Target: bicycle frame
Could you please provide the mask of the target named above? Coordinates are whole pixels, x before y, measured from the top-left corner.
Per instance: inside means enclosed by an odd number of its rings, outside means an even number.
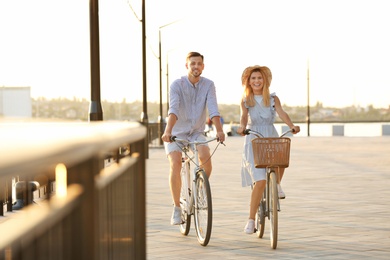
[[[217,138],[213,138],[205,141],[196,141],[190,142],[187,140],[175,138],[174,141],[183,143],[184,145],[182,148],[182,152],[185,156],[184,159],[184,163],[192,162],[192,164],[196,166],[195,167],[193,171],[189,173],[190,177],[191,189],[190,203],[189,201],[187,209],[192,215],[194,213],[194,209],[197,205],[197,201],[194,195],[197,191],[195,183],[196,177],[196,175],[200,169],[204,169],[200,167],[199,162],[198,145],[203,144],[204,144],[217,140]],[[193,149],[191,150],[189,145],[193,145]],[[188,152],[192,152],[193,153],[189,156]]]
[[[189,187],[188,187],[191,197],[190,195],[189,200],[186,205],[187,213],[188,211],[189,215],[193,215],[194,213],[194,209],[197,205],[197,201],[194,195],[195,193],[196,195],[196,187],[195,183],[196,175],[200,168],[199,163],[197,145],[195,145],[195,150],[193,151],[192,152],[191,156],[188,156],[190,151],[189,146],[190,145],[187,145],[183,147],[183,153],[182,158],[184,165],[183,167],[187,167],[186,172],[189,175],[187,176]],[[189,165],[189,163],[191,163],[196,166],[195,167],[191,172]],[[183,183],[182,183],[182,185],[188,185]]]

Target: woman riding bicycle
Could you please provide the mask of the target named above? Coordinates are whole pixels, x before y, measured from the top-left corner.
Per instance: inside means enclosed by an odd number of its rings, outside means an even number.
[[[272,80],[272,73],[268,67],[255,65],[245,69],[242,75],[242,84],[244,88],[244,93],[240,104],[241,112],[240,125],[237,131],[238,134],[245,135],[244,130],[249,128],[258,132],[262,133],[264,137],[279,137],[274,124],[277,113],[282,120],[292,129],[294,134],[298,133],[300,130],[299,126],[295,126],[292,122],[289,116],[283,109],[280,101],[275,93],[270,94],[269,88]],[[245,136],[241,175],[242,177],[242,187],[253,186],[250,202],[249,218],[243,232],[252,235],[255,231],[255,216],[264,190],[265,184],[266,172],[265,168],[255,168],[251,141],[254,136]],[[285,195],[279,184],[283,176],[284,169],[280,168],[278,183],[278,190],[279,198],[284,199]]]

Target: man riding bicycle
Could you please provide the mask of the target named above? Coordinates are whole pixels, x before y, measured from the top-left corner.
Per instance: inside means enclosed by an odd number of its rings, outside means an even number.
[[[182,154],[180,147],[175,143],[171,142],[171,136],[176,136],[181,139],[186,139],[190,141],[201,140],[205,140],[204,132],[207,115],[207,111],[217,131],[216,136],[221,143],[225,140],[225,136],[220,119],[220,112],[219,114],[214,82],[206,78],[201,76],[204,66],[204,56],[197,52],[189,52],[186,58],[186,63],[187,75],[176,80],[170,85],[169,101],[170,107],[169,107],[167,123],[162,139],[164,142],[165,150],[170,163],[170,173],[169,177],[170,189],[174,205],[171,221],[171,225],[178,225],[182,223],[181,215],[180,200],[181,179],[180,177]],[[200,162],[209,177],[211,176],[212,166],[211,160],[207,160],[210,156],[209,146],[206,144],[198,146],[199,158]]]

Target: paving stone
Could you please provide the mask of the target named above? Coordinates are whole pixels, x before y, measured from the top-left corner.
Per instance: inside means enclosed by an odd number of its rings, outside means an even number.
[[[266,225],[264,237],[260,239],[253,235],[248,235],[242,232],[248,217],[250,188],[241,187],[240,169],[243,137],[237,136],[227,138],[225,146],[219,146],[213,157],[213,172],[210,180],[213,198],[213,227],[210,242],[205,248],[197,242],[193,223],[188,237],[181,235],[177,226],[171,226],[169,222],[172,208],[168,179],[169,163],[162,148],[151,148],[147,162],[147,259],[264,259],[269,257],[275,259],[390,259],[390,136],[372,137],[306,137],[297,135],[292,138],[290,166],[286,171],[282,183],[287,198],[281,201],[281,211],[279,215],[279,234],[278,245],[275,250],[270,247],[269,234],[269,226]]]

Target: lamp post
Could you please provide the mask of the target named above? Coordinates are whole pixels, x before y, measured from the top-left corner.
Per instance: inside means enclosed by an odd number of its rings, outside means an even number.
[[[163,132],[163,114],[162,109],[163,111],[162,104],[162,65],[161,42],[161,29],[162,29],[179,21],[179,20],[160,26],[159,29],[159,79],[160,83],[159,90],[160,94],[159,105],[159,109],[158,128],[158,136],[161,137]],[[161,138],[159,138],[159,144],[162,145],[163,143]],[[168,99],[167,102],[168,104]]]
[[[143,89],[143,111],[141,115],[141,120],[142,124],[146,127],[148,135],[146,136],[145,149],[146,158],[149,158],[149,152],[148,148],[149,142],[149,127],[148,123],[147,104],[147,85],[146,78],[147,80],[146,73],[146,25],[145,4],[145,0],[143,0],[142,3],[142,61]]]
[[[310,78],[309,63],[309,59],[307,62],[307,132],[308,138],[310,135]]]
[[[163,27],[159,27],[159,82],[160,86],[159,90],[160,94],[159,105],[159,111],[158,126],[158,130],[159,144],[162,145],[163,143],[161,138],[163,131],[163,126],[162,107],[162,69],[161,62],[162,64],[161,57],[161,28]]]
[[[166,65],[166,86],[167,98],[166,96],[167,104],[167,114],[168,116],[169,106],[169,70],[168,65],[169,67],[168,56],[169,52],[167,52]]]
[[[166,58],[166,89],[167,97],[166,95],[167,105],[167,113],[168,115],[169,107],[169,53],[172,51],[177,49],[178,48],[174,48],[167,51]]]
[[[101,104],[100,89],[100,67],[99,44],[99,23],[98,0],[91,0],[89,6],[90,10],[90,55],[91,77],[91,101],[89,111],[89,121],[103,121],[103,112]]]

